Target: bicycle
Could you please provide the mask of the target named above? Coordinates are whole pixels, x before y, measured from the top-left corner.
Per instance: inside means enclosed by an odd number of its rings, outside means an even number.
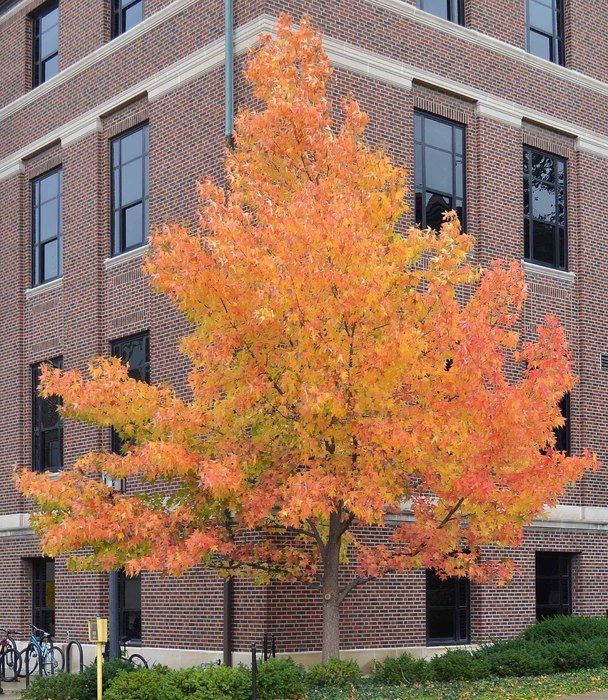
[[[144,657],[139,654],[135,653],[129,655],[127,648],[127,646],[131,639],[123,636],[120,641],[121,648],[120,651],[120,658],[130,664],[135,668],[149,668],[148,664]],[[104,660],[109,661],[109,642],[107,642],[104,651]]]
[[[15,681],[18,677],[21,663],[21,657],[14,640],[11,636],[11,630],[0,628],[0,632],[2,632],[2,638],[0,641],[0,680],[7,682]]]
[[[38,668],[39,662],[41,667],[43,675],[51,676],[64,669],[65,660],[63,650],[54,645],[51,634],[33,625],[29,625],[33,630],[27,646],[21,653],[29,656],[29,675],[33,674]],[[21,667],[19,675],[25,678],[25,670],[26,666],[25,657],[21,658]]]

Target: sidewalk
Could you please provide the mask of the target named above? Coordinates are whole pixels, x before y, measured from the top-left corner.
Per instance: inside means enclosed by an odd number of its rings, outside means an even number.
[[[562,696],[561,700],[608,700],[608,692],[599,692],[595,693],[591,693],[582,695],[572,696]]]

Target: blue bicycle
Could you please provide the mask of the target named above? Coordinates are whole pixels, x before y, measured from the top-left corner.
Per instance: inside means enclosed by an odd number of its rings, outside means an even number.
[[[27,666],[29,666],[29,671],[30,675],[37,671],[40,663],[42,674],[47,676],[54,675],[58,672],[64,670],[64,654],[61,648],[55,646],[51,634],[33,625],[29,625],[32,629],[28,645],[21,653],[21,664],[20,675],[24,678],[26,671],[26,656],[28,657]]]

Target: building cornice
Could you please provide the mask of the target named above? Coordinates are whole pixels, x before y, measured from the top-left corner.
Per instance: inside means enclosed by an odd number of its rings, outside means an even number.
[[[324,46],[333,65],[379,81],[409,89],[414,81],[439,88],[470,100],[476,104],[476,112],[479,117],[492,119],[518,129],[524,119],[544,126],[550,129],[576,137],[576,149],[608,160],[608,138],[572,123],[489,94],[461,83],[331,37],[324,37]],[[101,118],[139,97],[146,97],[150,100],[158,99],[187,83],[223,65],[224,61],[224,40],[220,38],[97,106],[93,109],[53,130],[0,161],[0,180],[6,179],[23,171],[22,160],[59,141],[65,148],[101,128]],[[235,52],[240,55],[257,42],[261,33],[273,31],[276,25],[276,17],[264,14],[238,28],[235,33]]]
[[[200,0],[175,0],[168,5],[117,37],[99,47],[81,59],[62,70],[58,74],[14,100],[7,105],[0,109],[0,122],[47,94],[97,63],[107,59],[112,54],[136,40],[140,37],[197,3]],[[0,17],[0,23],[19,9],[20,5]],[[31,0],[26,0],[26,4]]]
[[[416,23],[442,32],[450,36],[458,38],[470,44],[490,50],[501,55],[515,60],[532,68],[541,70],[548,74],[576,85],[603,95],[608,95],[608,83],[592,77],[580,72],[552,62],[534,55],[517,46],[478,31],[444,19],[416,7],[401,0],[363,0],[370,4],[407,18]]]

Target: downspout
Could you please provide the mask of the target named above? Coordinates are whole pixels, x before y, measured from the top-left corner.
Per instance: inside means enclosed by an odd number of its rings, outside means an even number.
[[[230,577],[224,580],[223,589],[223,664],[230,667],[233,666],[233,628],[234,578]]]
[[[226,141],[229,147],[233,147],[234,115],[234,0],[224,0],[224,19],[225,41],[225,135]]]

